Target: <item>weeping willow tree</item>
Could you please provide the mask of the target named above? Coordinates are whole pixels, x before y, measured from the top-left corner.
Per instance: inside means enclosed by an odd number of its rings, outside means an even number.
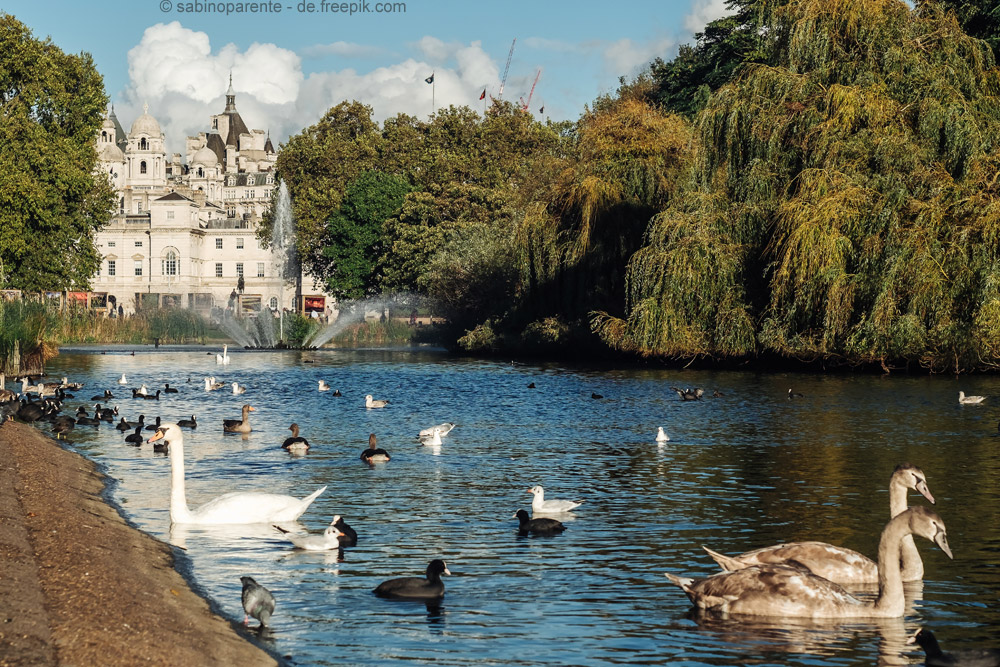
[[[771,55],[766,64],[749,65],[735,81],[717,91],[697,118],[691,169],[670,205],[653,219],[642,247],[629,261],[626,317],[594,312],[592,326],[612,346],[646,355],[740,357],[776,354],[786,358],[840,360],[852,363],[919,363],[931,369],[967,370],[995,365],[1000,357],[1000,175],[1000,80],[989,45],[964,34],[954,18],[929,1],[912,9],[898,0],[798,0],[776,9],[765,31]]]

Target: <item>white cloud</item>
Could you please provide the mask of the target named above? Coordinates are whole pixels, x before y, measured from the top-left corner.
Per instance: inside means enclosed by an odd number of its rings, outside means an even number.
[[[376,121],[402,113],[425,117],[432,111],[432,88],[424,79],[434,73],[434,102],[438,109],[452,104],[476,106],[484,85],[493,91],[499,86],[499,68],[479,42],[449,44],[429,35],[411,46],[421,55],[367,71],[351,69],[304,74],[298,54],[272,44],[255,43],[242,52],[235,44],[226,44],[214,52],[207,33],[186,29],[178,22],[147,27],[139,44],[128,53],[130,82],[115,109],[127,132],[145,102],[164,131],[169,152],[184,152],[184,138],[209,129],[209,117],[223,110],[230,71],[238,109],[249,127],[268,130],[277,142],[316,122],[330,107],[353,98],[372,107]],[[343,55],[363,52],[363,45],[341,42],[309,48]]]
[[[674,40],[667,38],[660,39],[644,43],[635,42],[627,38],[623,38],[612,43],[604,49],[603,56],[608,69],[621,75],[627,75],[648,63],[658,56],[668,60],[668,52],[675,44]]]
[[[690,12],[685,17],[684,22],[685,26],[690,32],[692,36],[698,32],[702,32],[708,23],[724,16],[729,13],[724,0],[695,0]]]
[[[347,57],[357,57],[361,58],[381,55],[385,53],[382,48],[368,45],[341,41],[337,41],[329,44],[319,44],[307,47],[302,52],[302,56],[310,58],[317,58],[332,55]]]

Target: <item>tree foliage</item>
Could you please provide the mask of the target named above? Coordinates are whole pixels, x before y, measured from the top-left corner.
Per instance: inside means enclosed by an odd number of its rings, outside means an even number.
[[[87,287],[100,265],[100,257],[93,243],[93,233],[108,221],[114,203],[109,178],[95,172],[97,157],[94,141],[107,101],[102,82],[89,54],[67,55],[48,40],[35,39],[28,28],[9,14],[0,14],[0,286],[33,291]]]

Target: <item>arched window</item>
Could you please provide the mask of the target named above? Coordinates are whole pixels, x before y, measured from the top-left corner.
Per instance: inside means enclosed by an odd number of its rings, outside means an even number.
[[[255,185],[255,180],[253,176],[249,176],[248,175],[246,185],[251,186]]]
[[[141,161],[140,164],[140,173],[142,174],[146,174],[147,172],[147,165],[145,161]]]
[[[101,134],[102,140],[102,142],[107,142],[108,138],[107,132],[106,131],[102,131],[102,136]]]
[[[174,276],[178,275],[178,271],[179,265],[177,252],[172,248],[168,248],[165,252],[162,261],[162,275],[169,276]]]
[[[199,177],[203,177],[204,175],[204,171],[202,167],[199,167],[197,171],[197,176]]]
[[[148,144],[146,138],[141,138],[139,144],[139,149],[142,150],[147,150],[148,148]]]
[[[278,306],[278,301],[277,297],[271,297],[269,304],[270,309],[275,310],[277,310]]]
[[[125,201],[124,197],[120,197],[120,212],[123,213],[125,212]]]

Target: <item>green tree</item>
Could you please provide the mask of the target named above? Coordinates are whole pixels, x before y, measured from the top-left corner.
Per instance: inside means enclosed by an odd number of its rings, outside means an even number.
[[[1000,0],[937,0],[945,11],[954,11],[959,22],[965,32],[970,36],[986,41],[992,48],[995,60],[1000,59]]]
[[[327,291],[339,299],[361,299],[377,292],[379,282],[375,269],[382,250],[382,228],[384,221],[399,209],[410,186],[406,181],[396,176],[374,171],[365,171],[348,185],[339,209],[328,220],[314,267],[318,270],[316,274],[325,280]]]
[[[0,286],[32,291],[89,287],[89,281],[100,266],[100,256],[93,243],[93,234],[109,220],[115,199],[108,178],[95,172],[97,157],[94,139],[100,127],[107,102],[102,80],[89,54],[67,55],[48,40],[36,40],[27,27],[8,14],[0,14]]]

